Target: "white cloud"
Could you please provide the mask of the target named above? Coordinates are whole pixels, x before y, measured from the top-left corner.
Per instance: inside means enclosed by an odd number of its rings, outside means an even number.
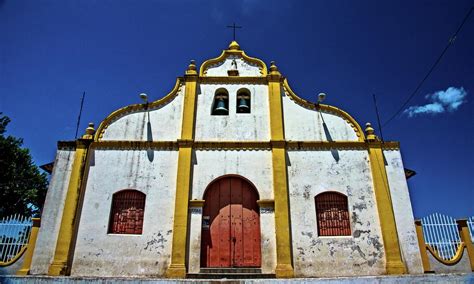
[[[465,98],[467,94],[463,87],[458,88],[454,87],[450,87],[444,91],[441,90],[434,93],[426,95],[424,98],[431,102],[425,105],[417,106],[412,106],[404,111],[409,117],[413,117],[418,115],[427,114],[431,114],[433,115],[443,113],[447,111],[452,112],[456,111],[462,104],[466,102]]]

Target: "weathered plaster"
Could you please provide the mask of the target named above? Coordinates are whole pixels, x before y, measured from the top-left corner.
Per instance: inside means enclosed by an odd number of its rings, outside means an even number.
[[[272,164],[271,151],[267,150],[259,151],[196,151],[194,161],[192,194],[191,192],[192,199],[203,199],[205,190],[212,181],[221,176],[231,174],[239,175],[249,180],[255,186],[258,191],[260,199],[273,199],[272,172]],[[274,272],[276,260],[276,246],[274,224],[274,213],[260,215],[260,221],[262,256],[262,270],[266,273],[270,273]],[[200,255],[201,222],[201,218],[197,218],[191,217],[190,234],[191,235],[189,247],[191,256],[189,266],[194,270],[200,265],[198,255]]]
[[[456,264],[452,265],[446,265],[438,261],[429,251],[427,252],[429,261],[430,263],[431,270],[435,272],[436,273],[457,273],[461,272],[468,273],[472,272],[471,269],[469,258],[468,254],[466,249],[465,248],[461,259]]]
[[[127,114],[113,122],[106,128],[102,138],[102,140],[118,140],[153,141],[164,141],[175,140],[179,138],[181,133],[182,114],[184,93],[185,86],[182,86],[178,92],[177,96],[167,104],[155,109],[151,109],[147,111],[143,111]]]
[[[287,95],[282,95],[285,130],[285,136],[287,140],[300,141],[359,141],[356,133],[349,123],[341,117],[331,113],[320,111],[311,110],[299,105],[295,102]],[[324,128],[323,123],[324,121],[327,129]],[[284,94],[283,89],[281,94]]]
[[[23,255],[12,264],[8,266],[0,266],[0,275],[15,275],[22,267],[25,259],[26,251]],[[4,283],[2,282],[0,281],[0,283]]]
[[[41,217],[41,226],[39,231],[31,266],[30,274],[47,274],[49,266],[53,259],[55,250],[63,212],[65,200],[75,154],[75,149],[58,149],[54,163],[54,167],[44,205]]]
[[[263,140],[267,141],[270,139],[269,126],[268,86],[259,84],[250,85],[248,84],[201,84],[198,90],[198,102],[196,120],[196,130],[195,140],[223,141],[259,141]],[[229,115],[211,115],[215,93],[218,88],[225,88],[229,94]],[[250,91],[251,97],[251,113],[236,113],[237,103],[237,91],[242,88],[246,88]]]
[[[159,276],[163,275],[169,263],[172,236],[177,166],[177,151],[154,151],[152,160],[146,150],[95,150],[91,163],[77,239],[76,249],[72,269],[72,275],[85,276],[113,276],[150,275]],[[124,189],[136,189],[146,194],[143,234],[139,235],[111,234],[107,233],[113,193]]]
[[[263,273],[275,273],[276,262],[277,258],[276,253],[276,245],[275,214],[273,209],[265,208],[260,208],[260,214],[261,238],[262,264],[261,268]]]
[[[399,150],[389,150],[384,152],[384,156],[387,163],[386,168],[389,185],[395,218],[402,257],[402,258],[405,263],[409,273],[423,273],[423,270],[418,242],[411,203],[401,155]]]
[[[237,65],[237,69],[239,72],[239,76],[262,76],[260,68],[257,64],[249,62],[245,60],[241,57],[236,55],[230,55],[224,60],[210,66],[204,71],[207,76],[223,76],[227,77],[228,75],[227,71],[235,68],[231,65],[234,58]]]
[[[296,277],[315,277],[361,275],[376,275],[385,273],[385,263],[383,243],[377,211],[367,151],[361,150],[341,150],[333,149],[333,151],[288,151],[288,170],[293,249],[293,258]],[[326,191],[335,191],[345,194],[348,198],[348,205],[349,209],[352,235],[339,237],[318,237],[317,224],[314,199],[316,195]],[[334,158],[337,152],[338,161]]]
[[[199,273],[200,269],[201,235],[202,213],[202,207],[195,207],[190,209],[190,232],[189,241],[190,245],[188,257],[188,273]]]

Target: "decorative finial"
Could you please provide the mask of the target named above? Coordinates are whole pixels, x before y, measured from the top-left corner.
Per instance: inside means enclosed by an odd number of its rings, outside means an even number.
[[[92,123],[89,123],[87,129],[86,127],[85,134],[81,137],[84,139],[92,139],[95,132],[94,123],[90,122]]]
[[[278,68],[275,64],[275,61],[271,61],[270,64],[270,75],[276,75],[281,76],[280,71],[279,73]]]
[[[186,75],[196,75],[197,73],[196,69],[195,60],[191,60],[186,71]]]
[[[234,40],[234,41],[231,42],[229,46],[229,50],[240,50],[240,47],[238,43]]]
[[[372,124],[368,122],[367,121],[365,130],[366,136],[367,141],[374,141],[378,140],[378,137],[374,134],[375,132],[374,128],[370,125]]]

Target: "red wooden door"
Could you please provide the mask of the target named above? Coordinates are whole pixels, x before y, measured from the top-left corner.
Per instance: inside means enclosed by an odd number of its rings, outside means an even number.
[[[207,189],[204,197],[205,203],[203,210],[203,217],[201,251],[201,267],[261,267],[260,233],[259,212],[257,203],[258,195],[255,189],[249,182],[242,178],[232,176],[218,179],[212,183]]]

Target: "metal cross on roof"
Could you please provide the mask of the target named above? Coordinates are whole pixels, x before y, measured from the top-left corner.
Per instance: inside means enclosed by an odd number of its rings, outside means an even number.
[[[235,21],[232,26],[227,26],[227,28],[233,28],[233,39],[235,42],[236,38],[236,29],[241,28],[243,27],[241,26],[236,26]]]

